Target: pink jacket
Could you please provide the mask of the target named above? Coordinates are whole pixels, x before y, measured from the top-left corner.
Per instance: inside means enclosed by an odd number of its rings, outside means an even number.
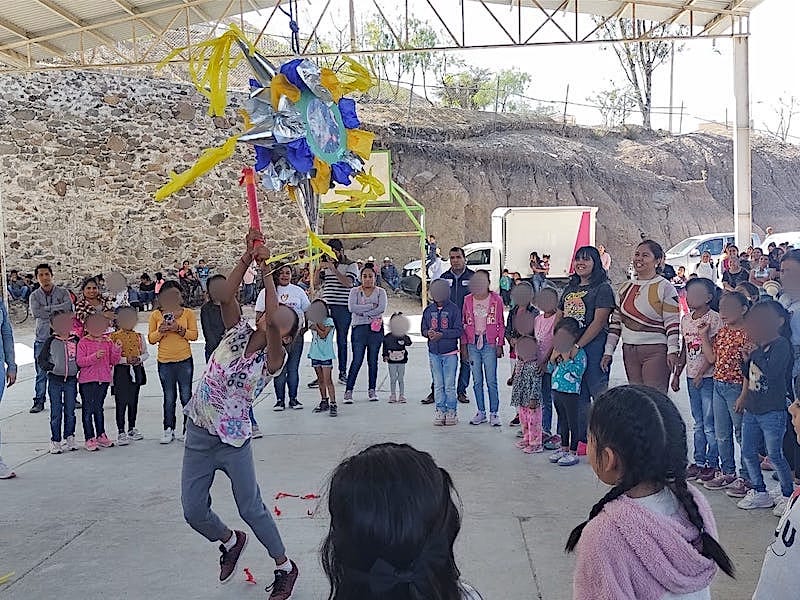
[[[489,344],[493,346],[503,346],[505,341],[504,306],[501,296],[495,292],[490,292],[489,299],[489,309],[487,317],[486,330],[486,337]],[[472,294],[465,296],[462,313],[463,327],[462,343],[474,343],[476,334],[474,319],[474,298]]]
[[[80,368],[78,379],[79,383],[89,383],[93,382],[104,383],[111,383],[113,367],[120,362],[122,351],[120,347],[112,342],[107,336],[99,340],[85,337],[79,341],[77,348],[77,363]],[[96,358],[97,350],[105,350],[105,355],[101,358]]]
[[[599,515],[586,525],[577,547],[577,558],[573,582],[574,600],[618,600],[622,599],[659,600],[668,592],[674,595],[693,593],[708,588],[718,569],[714,561],[701,555],[695,545],[699,538],[699,532],[681,511],[679,519],[655,513],[624,495],[605,506]],[[717,538],[716,524],[709,505],[701,493],[688,486],[697,503],[707,531],[712,537]]]

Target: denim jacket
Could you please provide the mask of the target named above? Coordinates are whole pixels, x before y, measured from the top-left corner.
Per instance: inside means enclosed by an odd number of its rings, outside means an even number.
[[[15,350],[13,333],[7,309],[5,303],[0,302],[0,357],[2,357],[2,365],[7,373],[17,373],[17,365],[15,359]]]

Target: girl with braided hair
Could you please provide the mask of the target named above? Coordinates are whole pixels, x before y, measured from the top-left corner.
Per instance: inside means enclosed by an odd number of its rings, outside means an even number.
[[[591,509],[589,518],[571,532],[565,549],[570,552],[577,548],[577,559],[573,585],[575,600],[710,600],[710,586],[718,567],[732,577],[734,570],[731,560],[716,539],[716,524],[708,503],[700,492],[686,485],[687,449],[686,428],[678,410],[667,396],[653,388],[629,385],[611,389],[600,397],[593,406],[589,423],[588,458],[600,481],[614,487]]]

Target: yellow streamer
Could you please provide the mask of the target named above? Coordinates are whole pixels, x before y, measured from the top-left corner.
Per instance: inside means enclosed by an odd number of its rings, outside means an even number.
[[[348,57],[343,57],[345,64],[337,75],[340,82],[340,89],[342,96],[354,91],[366,92],[376,85],[376,80],[368,69],[353,59]]]
[[[314,192],[318,194],[325,194],[331,188],[331,168],[329,164],[316,157],[314,159],[314,166],[316,170],[316,174],[311,180],[311,185]]]
[[[349,129],[347,132],[347,148],[352,151],[365,160],[369,159],[372,150],[375,134],[371,132],[359,129]]]
[[[0,577],[0,585],[1,585],[9,581],[15,574],[15,572],[12,572]]]
[[[236,148],[237,142],[239,136],[235,135],[230,138],[221,146],[209,148],[203,151],[200,156],[191,168],[179,174],[172,172],[170,175],[170,182],[161,187],[155,194],[155,199],[161,201],[188,185],[209,171],[217,165],[232,156]]]
[[[335,190],[336,194],[350,197],[350,200],[344,200],[330,203],[326,203],[326,207],[335,209],[336,213],[339,214],[350,208],[364,208],[368,202],[374,201],[385,193],[385,187],[381,181],[373,175],[371,168],[369,172],[356,174],[355,179],[362,185],[361,190]]]
[[[281,96],[285,95],[290,100],[295,103],[299,101],[301,97],[301,90],[292,84],[284,74],[280,73],[273,77],[270,85],[271,95],[271,102],[274,110],[278,112],[278,105]]]
[[[311,230],[307,229],[309,244],[296,249],[293,249],[281,254],[270,257],[265,263],[267,265],[281,263],[285,266],[291,266],[304,263],[316,261],[326,255],[331,256],[335,256],[333,249]],[[310,255],[299,257],[292,261],[286,262],[286,259],[306,251],[310,249]]]
[[[328,68],[323,67],[321,70],[321,84],[331,92],[334,102],[338,102],[342,96],[341,84],[335,72]]]
[[[230,58],[231,48],[238,39],[246,44],[252,53],[255,49],[242,30],[234,24],[230,24],[227,31],[215,39],[197,43],[191,46],[177,48],[171,52],[158,64],[158,68],[162,68],[177,56],[185,52],[189,54],[188,68],[192,81],[200,93],[207,97],[210,103],[208,114],[214,116],[223,116],[227,103],[228,76],[230,69],[235,68],[243,57],[239,56],[235,58]]]

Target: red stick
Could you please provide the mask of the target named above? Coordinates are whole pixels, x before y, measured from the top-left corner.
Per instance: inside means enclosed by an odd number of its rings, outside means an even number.
[[[281,491],[276,494],[275,499],[275,500],[279,500],[279,499],[291,497],[294,498],[298,498],[301,496]]]
[[[251,572],[249,568],[244,568],[244,572],[246,579],[245,578],[246,583],[253,584],[257,584],[257,582]]]
[[[242,170],[242,177],[240,180],[240,185],[244,184],[246,188],[250,227],[260,232],[261,227],[255,180],[255,170],[251,167],[244,167]],[[259,240],[254,244],[258,247],[264,243]]]
[[[274,506],[273,510],[276,516],[280,516],[282,514],[280,510],[277,506]]]

